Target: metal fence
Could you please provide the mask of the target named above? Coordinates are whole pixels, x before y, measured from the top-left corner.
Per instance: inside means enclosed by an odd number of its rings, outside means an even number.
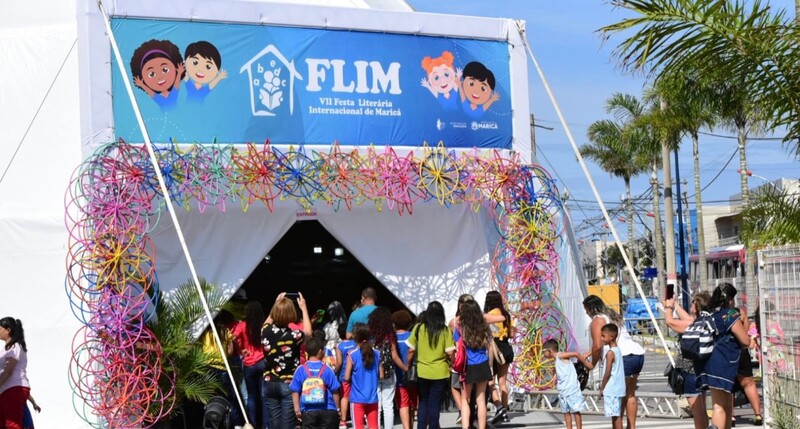
[[[760,287],[759,304],[759,328],[765,410],[765,416],[769,419],[787,419],[795,420],[800,414],[800,245],[791,245],[765,249],[758,252],[758,282]]]

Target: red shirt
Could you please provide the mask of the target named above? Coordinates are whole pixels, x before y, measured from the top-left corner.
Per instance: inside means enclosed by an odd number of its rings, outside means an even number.
[[[245,321],[239,321],[234,326],[232,330],[232,334],[236,343],[241,351],[244,366],[252,366],[264,359],[263,348],[261,344],[252,344],[247,333],[247,326]]]

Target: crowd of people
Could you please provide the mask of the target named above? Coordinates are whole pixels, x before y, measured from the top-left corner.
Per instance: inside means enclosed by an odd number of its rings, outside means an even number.
[[[376,289],[365,288],[349,316],[338,300],[311,314],[301,293],[281,293],[266,316],[257,300],[246,303],[243,321],[231,323],[228,312],[220,312],[214,320],[229,359],[241,358],[247,419],[255,428],[294,429],[298,422],[305,428],[345,429],[392,428],[397,414],[403,429],[411,429],[415,421],[417,429],[438,429],[442,404],[450,397],[459,411],[459,422],[463,428],[485,429],[491,421],[509,420],[507,373],[515,354],[508,340],[513,336],[514,326],[500,292],[490,291],[482,307],[470,294],[460,297],[456,316],[448,323],[442,303],[432,300],[416,318],[405,309],[394,311],[378,305]],[[219,366],[220,383],[230,403],[235,404],[235,387],[225,379]],[[463,368],[454,369],[457,347],[463,343]],[[231,409],[231,425],[242,426],[245,418]],[[494,403],[495,415],[488,417],[487,402]],[[213,345],[209,336],[201,339],[210,349]],[[407,373],[412,365],[414,376],[410,379]]]
[[[515,356],[509,340],[514,337],[514,323],[499,291],[488,291],[483,307],[469,293],[459,296],[455,317],[448,322],[441,302],[431,301],[415,320],[410,312],[378,306],[376,290],[367,287],[348,318],[342,303],[335,301],[310,316],[303,294],[280,293],[267,316],[258,301],[249,301],[245,307],[244,319],[236,323],[228,311],[221,311],[214,320],[229,359],[243,369],[242,392],[246,398],[247,421],[259,428],[294,429],[299,420],[304,428],[337,429],[377,429],[391,427],[398,413],[403,429],[411,429],[416,415],[417,429],[439,429],[440,411],[449,393],[458,410],[457,422],[465,429],[486,429],[487,425],[509,420],[508,368]],[[735,422],[732,411],[734,393],[741,388],[752,405],[756,424],[761,424],[761,409],[748,348],[753,348],[759,326],[751,326],[743,309],[735,307],[736,288],[724,283],[713,291],[694,294],[689,310],[681,308],[673,298],[663,302],[668,327],[681,334],[702,317],[714,323],[713,350],[707,358],[691,360],[679,355],[675,367],[682,375],[682,393],[689,401],[696,429],[729,429]],[[558,341],[549,338],[543,345],[542,357],[554,361],[560,405],[568,429],[582,426],[581,413],[586,406],[573,359],[590,370],[597,368],[605,413],[615,429],[621,429],[624,418],[628,429],[635,429],[638,404],[636,397],[637,380],[644,364],[644,348],[632,339],[621,316],[604,304],[599,297],[591,295],[582,302],[590,321],[591,349],[586,352],[564,351]],[[0,353],[0,427],[33,429],[28,401],[38,413],[41,409],[31,396],[27,372],[27,349],[22,322],[11,317],[0,318],[0,340],[6,344]],[[230,403],[235,404],[235,389],[220,360],[212,363]],[[209,332],[199,339],[211,354],[219,354]],[[245,420],[234,405],[230,417],[232,424],[242,426]],[[705,393],[709,391],[713,407],[709,424]],[[495,415],[488,417],[488,403],[494,404]]]
[[[730,429],[736,422],[733,414],[734,396],[737,390],[743,390],[755,414],[753,424],[762,425],[761,405],[753,375],[753,369],[749,349],[756,345],[758,317],[755,324],[751,324],[744,309],[738,308],[735,299],[737,292],[734,286],[724,282],[714,289],[713,293],[701,292],[693,296],[689,309],[684,309],[673,299],[666,300],[663,305],[666,310],[666,321],[668,326],[680,334],[685,333],[696,319],[703,317],[710,320],[716,331],[713,341],[713,351],[706,360],[689,360],[679,355],[676,370],[681,371],[684,378],[683,387],[683,394],[688,398],[696,429],[711,427],[719,429]],[[710,425],[706,411],[705,391],[710,393],[713,408]]]
[[[378,305],[375,289],[366,288],[348,318],[343,305],[337,301],[311,315],[301,294],[280,294],[266,319],[257,301],[247,304],[245,320],[234,326],[232,338],[241,352],[246,387],[248,420],[259,428],[293,429],[299,420],[305,428],[374,429],[393,427],[396,414],[404,429],[411,429],[416,415],[417,429],[438,429],[442,404],[451,398],[458,410],[457,422],[464,429],[485,429],[488,425],[509,420],[508,368],[515,356],[510,340],[514,335],[514,324],[499,291],[488,291],[483,307],[468,293],[459,297],[455,317],[446,322],[443,304],[432,300],[416,319],[406,310],[391,311]],[[568,429],[582,426],[581,412],[586,408],[574,361],[595,372],[603,398],[604,411],[615,429],[635,429],[638,410],[637,383],[644,364],[645,349],[631,337],[621,316],[593,294],[582,302],[590,321],[591,349],[584,352],[564,351],[557,340],[544,342],[542,356],[555,362],[559,402]],[[672,299],[664,302],[668,327],[682,333],[702,311],[712,315],[720,332],[710,359],[693,362],[679,356],[677,367],[685,372],[684,394],[692,407],[696,429],[709,428],[704,392],[709,391],[714,405],[710,424],[719,429],[729,429],[732,421],[732,393],[740,387],[751,401],[758,424],[762,414],[746,347],[753,346],[745,313],[734,306],[735,288],[725,283],[712,292],[695,294],[690,310],[683,310]],[[415,377],[411,382],[406,375],[413,364]],[[456,351],[462,348],[464,365],[460,364]],[[489,417],[489,404],[494,404],[494,415]]]

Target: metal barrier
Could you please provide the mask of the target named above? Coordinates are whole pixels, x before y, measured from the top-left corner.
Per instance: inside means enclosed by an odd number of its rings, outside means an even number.
[[[637,392],[637,398],[640,404],[639,411],[639,417],[655,417],[682,418],[687,417],[685,398],[668,392],[650,393],[643,393]],[[512,393],[510,406],[512,410],[527,412],[533,410],[561,413],[557,401],[559,392],[555,389],[530,393]],[[587,407],[583,414],[603,414],[602,399],[601,392],[594,390],[582,391]]]
[[[765,417],[769,420],[792,419],[800,414],[800,245],[791,245],[769,248],[758,251],[758,281],[760,289],[759,303],[761,332],[759,332],[760,338],[763,379]]]

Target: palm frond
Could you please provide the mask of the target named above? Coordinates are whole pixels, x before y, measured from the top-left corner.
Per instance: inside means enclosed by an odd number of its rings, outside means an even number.
[[[618,44],[613,53],[623,71],[643,72],[654,78],[667,74],[673,74],[695,67],[703,74],[715,74],[739,83],[750,101],[766,112],[765,123],[770,130],[788,128],[786,142],[800,159],[800,116],[800,59],[796,47],[800,38],[800,30],[793,20],[787,19],[785,11],[772,9],[769,4],[761,1],[691,0],[613,0],[612,5],[629,11],[634,15],[599,30],[606,41],[613,35],[625,33],[627,37]]]

